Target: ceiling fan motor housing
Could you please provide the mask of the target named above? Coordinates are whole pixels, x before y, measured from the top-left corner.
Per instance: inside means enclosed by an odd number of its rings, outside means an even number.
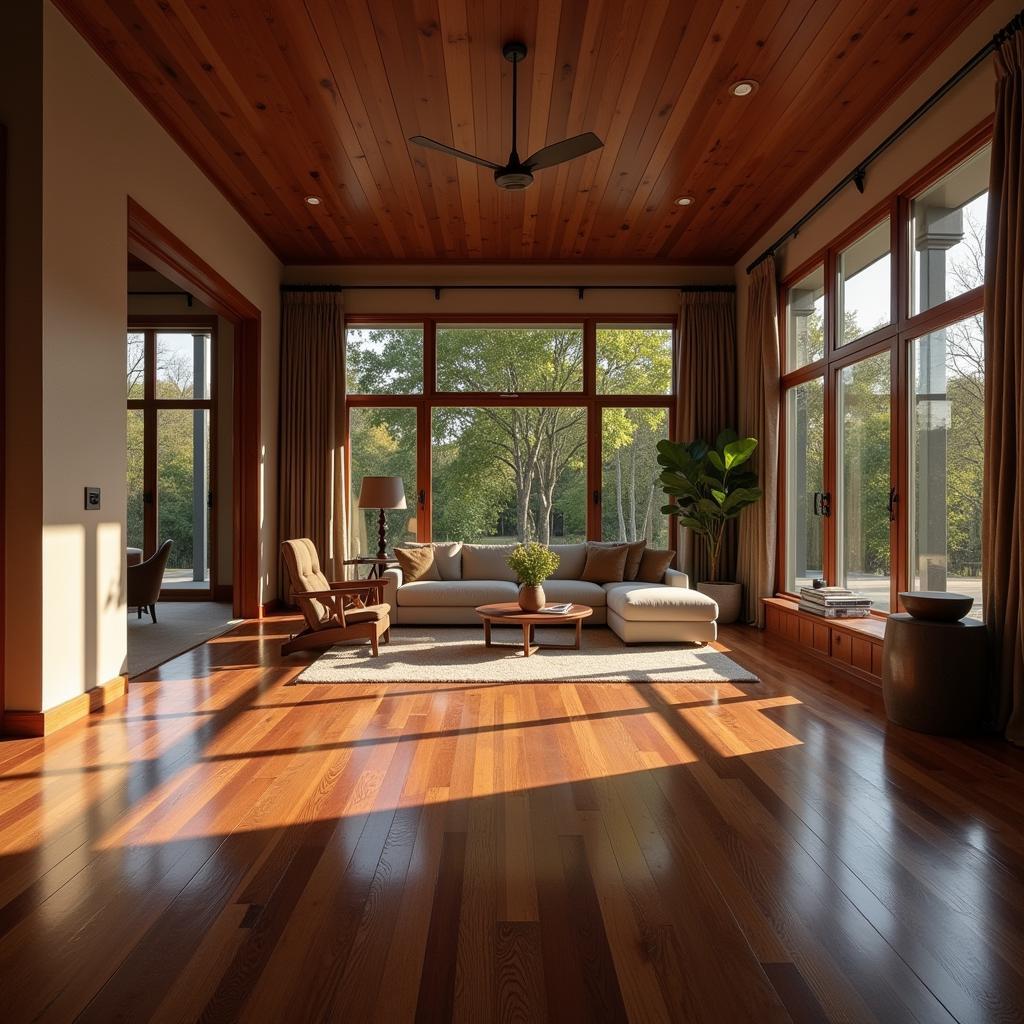
[[[508,190],[522,190],[528,188],[533,182],[533,175],[525,169],[515,169],[505,168],[494,172],[494,180],[499,187]]]

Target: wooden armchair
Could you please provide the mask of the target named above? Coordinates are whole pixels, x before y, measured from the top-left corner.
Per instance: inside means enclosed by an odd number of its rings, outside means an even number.
[[[280,653],[287,655],[306,649],[327,647],[354,640],[369,640],[374,657],[379,654],[378,643],[382,636],[387,643],[390,638],[389,605],[380,601],[385,582],[381,579],[329,582],[321,571],[317,552],[312,540],[304,538],[282,542],[282,554],[289,578],[291,599],[296,602],[305,620],[306,628],[283,644]]]

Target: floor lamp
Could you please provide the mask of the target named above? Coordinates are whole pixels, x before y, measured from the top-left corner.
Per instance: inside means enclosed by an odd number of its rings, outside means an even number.
[[[387,527],[386,510],[392,509],[396,510],[407,508],[402,477],[392,476],[363,476],[358,503],[360,509],[379,509],[378,526],[378,549],[375,557],[382,559],[387,558]]]

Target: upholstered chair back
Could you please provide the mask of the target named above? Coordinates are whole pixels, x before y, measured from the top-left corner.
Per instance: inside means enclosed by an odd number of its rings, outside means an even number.
[[[303,593],[323,592],[331,589],[330,583],[322,572],[316,547],[309,538],[301,538],[282,541],[282,555],[290,580],[290,593],[302,612],[309,627],[315,629],[323,628],[333,620],[333,613],[321,602],[314,598],[302,598]]]

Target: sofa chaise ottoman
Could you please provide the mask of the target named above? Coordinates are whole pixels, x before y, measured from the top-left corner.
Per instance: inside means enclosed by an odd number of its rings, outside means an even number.
[[[668,568],[661,582],[624,581],[599,584],[580,579],[586,561],[587,544],[550,545],[561,558],[556,574],[543,585],[548,602],[571,602],[586,605],[594,609],[587,625],[606,624],[626,643],[683,642],[706,643],[717,639],[717,603],[698,591],[690,589],[687,574]],[[480,622],[474,608],[483,604],[516,601],[518,590],[516,577],[505,561],[516,545],[440,543],[433,545],[439,578],[405,582],[401,568],[391,568],[384,571],[385,588],[383,601],[391,606],[391,625],[476,625]]]

